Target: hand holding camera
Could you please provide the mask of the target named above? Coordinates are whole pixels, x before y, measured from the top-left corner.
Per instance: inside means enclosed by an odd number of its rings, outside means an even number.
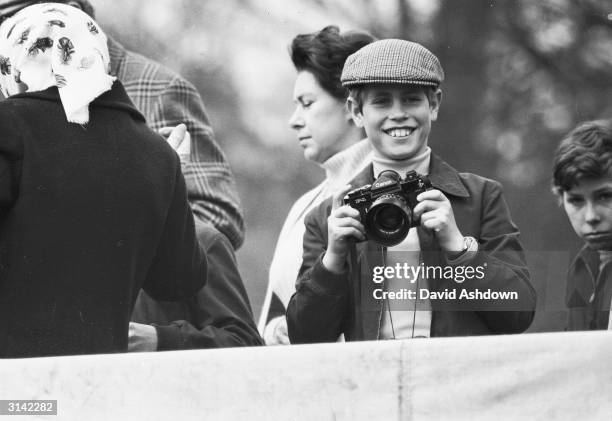
[[[336,273],[343,273],[350,242],[357,240],[362,241],[366,239],[363,225],[360,221],[360,216],[359,211],[343,204],[342,199],[352,186],[347,186],[333,196],[332,209],[330,214],[327,220],[328,224],[328,242],[327,249],[322,261],[323,265],[330,271]]]
[[[461,251],[464,247],[464,238],[456,224],[451,203],[445,195],[438,190],[434,189],[421,193],[417,197],[418,203],[414,209],[414,216],[420,219],[422,226],[435,232],[435,235],[442,250],[449,252],[454,252]]]
[[[386,170],[381,172],[372,185],[366,185],[350,192],[344,197],[344,203],[358,211],[368,238],[382,245],[389,247],[397,245],[405,239],[410,229],[420,224],[419,217],[413,212],[418,203],[417,196],[422,193],[432,189],[431,184],[427,178],[420,175],[413,171],[407,172],[406,177],[402,179],[398,173],[392,170]]]
[[[458,251],[463,249],[463,237],[457,227],[450,202],[442,192],[433,188],[428,178],[410,170],[403,179],[397,172],[390,170],[381,172],[372,185],[367,185],[349,192],[344,199],[344,203],[358,211],[368,238],[384,246],[391,247],[401,243],[407,236],[410,228],[421,225],[426,228],[434,231],[440,245],[444,251]]]
[[[328,219],[328,247],[323,259],[323,265],[333,273],[343,273],[350,242],[369,239],[389,248],[403,242],[411,228],[421,225],[425,228],[433,231],[443,251],[461,251],[464,247],[463,237],[456,224],[451,204],[447,197],[440,190],[433,189],[429,180],[414,171],[408,172],[403,180],[396,171],[388,170],[382,172],[372,185],[367,185],[351,191],[348,185],[333,197],[332,210]]]

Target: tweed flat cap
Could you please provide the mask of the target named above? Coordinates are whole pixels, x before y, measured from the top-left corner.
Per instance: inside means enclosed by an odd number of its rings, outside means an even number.
[[[444,73],[438,58],[431,52],[420,44],[400,39],[384,39],[372,43],[362,48],[348,57],[344,65],[341,80],[343,86],[347,87],[377,83],[408,84],[438,87],[444,79]]]

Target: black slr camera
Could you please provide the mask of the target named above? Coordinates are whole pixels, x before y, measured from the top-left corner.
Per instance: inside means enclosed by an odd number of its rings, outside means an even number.
[[[422,192],[432,189],[430,181],[425,177],[413,171],[408,172],[403,180],[397,172],[391,170],[384,170],[372,185],[367,185],[351,191],[344,198],[344,203],[358,210],[368,237],[378,243],[387,247],[397,245],[403,241],[411,228],[419,225],[420,221],[413,216],[413,210],[417,203],[416,197]]]

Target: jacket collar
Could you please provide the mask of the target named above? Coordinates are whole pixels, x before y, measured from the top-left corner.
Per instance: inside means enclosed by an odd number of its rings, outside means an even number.
[[[469,193],[461,181],[458,172],[452,167],[435,154],[432,153],[428,177],[431,182],[433,187],[441,191],[446,194],[465,198],[470,197]],[[373,175],[373,167],[371,163],[351,181],[352,188],[357,188],[367,184],[371,184],[374,180]]]
[[[145,122],[145,117],[135,107],[129,98],[121,82],[115,80],[110,91],[105,92],[93,101],[89,106],[98,107],[113,108],[122,110],[128,112],[135,119]],[[56,102],[60,103],[61,101],[57,87],[51,87],[41,91],[19,93],[9,98],[28,98]]]
[[[599,266],[600,262],[599,257],[597,251],[592,249],[585,244],[579,252],[573,262],[570,268],[570,271],[579,272],[582,267],[587,270],[590,276],[594,285],[596,278],[596,276],[599,270]]]

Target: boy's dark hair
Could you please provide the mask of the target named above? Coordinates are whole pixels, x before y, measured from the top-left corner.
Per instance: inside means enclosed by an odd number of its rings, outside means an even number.
[[[310,71],[322,87],[333,96],[341,100],[345,100],[348,94],[347,89],[342,87],[340,80],[343,67],[347,57],[366,45],[376,40],[371,34],[363,31],[348,31],[340,33],[338,26],[330,25],[317,32],[297,35],[293,40],[289,48],[291,59],[297,71]]]
[[[555,154],[553,166],[553,193],[559,195],[577,185],[583,179],[606,177],[612,177],[612,121],[608,120],[582,122],[568,134],[561,142]]]
[[[349,88],[349,96],[355,103],[358,109],[361,110],[363,103],[363,95],[364,89],[372,85],[361,85]],[[437,91],[438,91],[439,87],[429,86],[422,86],[423,90],[424,90],[430,104],[434,101],[435,96]],[[397,86],[402,86],[401,84]]]

